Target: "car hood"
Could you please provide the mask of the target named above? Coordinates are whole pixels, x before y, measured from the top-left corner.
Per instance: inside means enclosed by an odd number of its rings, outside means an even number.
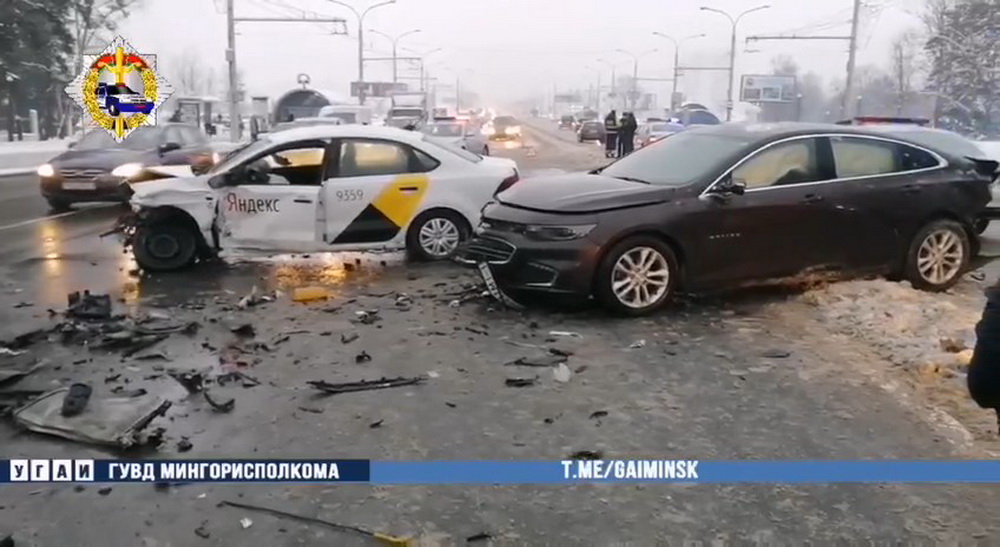
[[[214,195],[214,191],[208,184],[209,175],[201,175],[203,176],[168,178],[133,183],[129,183],[133,191],[131,201],[139,205],[148,206],[175,205],[194,199],[200,200],[207,196]]]
[[[51,159],[50,163],[59,168],[81,168],[111,170],[125,163],[142,162],[150,157],[151,152],[132,150],[121,148],[114,148],[110,149],[76,150],[68,150]]]
[[[518,169],[518,166],[515,160],[507,158],[492,156],[483,156],[481,162],[484,166],[485,165]]]
[[[499,202],[516,207],[534,210],[561,213],[592,213],[665,202],[670,199],[671,189],[594,174],[571,174],[525,179],[497,196]]]

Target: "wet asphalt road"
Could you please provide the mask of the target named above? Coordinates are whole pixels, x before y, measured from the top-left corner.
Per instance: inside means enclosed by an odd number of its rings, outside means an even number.
[[[288,258],[272,263],[207,267],[173,276],[132,278],[131,263],[114,242],[96,239],[116,213],[110,209],[90,210],[1,231],[5,294],[0,302],[3,338],[50,323],[45,307],[63,308],[66,292],[83,289],[109,290],[127,306],[156,306],[179,320],[199,320],[204,328],[192,338],[177,334],[160,345],[170,361],[139,361],[73,347],[38,344],[32,351],[51,360],[51,366],[18,384],[19,389],[46,388],[72,381],[90,381],[100,396],[117,387],[142,388],[175,402],[167,416],[154,422],[168,430],[157,457],[331,457],[415,460],[482,459],[561,459],[578,450],[601,450],[607,458],[651,457],[717,459],[932,459],[982,456],[905,401],[854,372],[866,354],[770,318],[785,296],[773,290],[735,295],[724,300],[684,301],[663,314],[644,320],[612,320],[595,310],[511,312],[475,299],[455,308],[448,303],[477,280],[468,270],[451,264],[405,265],[395,255]],[[221,500],[236,500],[395,534],[415,536],[428,545],[463,545],[467,536],[489,532],[497,545],[651,545],[658,541],[750,539],[763,541],[934,539],[949,542],[997,537],[995,489],[991,486],[925,485],[691,485],[443,486],[185,485],[162,491],[142,485],[117,485],[106,495],[67,486],[9,486],[0,491],[0,536],[13,532],[18,546],[365,545],[365,541],[321,528],[216,505]],[[262,382],[257,388],[219,387],[219,394],[237,400],[233,412],[219,415],[161,374],[164,368],[216,367],[220,348],[233,341],[227,324],[254,321],[260,341],[291,333],[282,344],[250,354],[248,372]],[[530,136],[538,155],[514,151],[526,170],[589,168],[601,163],[599,149],[578,145],[543,122]],[[0,457],[107,457],[101,450],[0,426]],[[330,285],[335,297],[324,303],[303,306],[286,299],[241,312],[230,308],[252,286],[287,289],[313,283]],[[433,373],[423,386],[318,398],[306,380],[340,381]],[[554,346],[573,352],[567,363],[575,372],[567,384],[555,382],[549,370],[504,365]],[[379,309],[382,320],[368,326],[351,323],[355,311]],[[527,388],[505,387],[506,378],[538,376],[538,384]],[[399,292],[412,296],[413,304],[402,309],[394,303]],[[194,449],[180,456],[175,445],[185,435]],[[764,358],[774,348],[791,352],[788,358]],[[343,344],[341,335],[357,332],[359,339]],[[549,331],[571,331],[580,337],[553,336]],[[361,351],[373,357],[367,362],[355,362]],[[243,516],[254,521],[249,529],[240,528]]]

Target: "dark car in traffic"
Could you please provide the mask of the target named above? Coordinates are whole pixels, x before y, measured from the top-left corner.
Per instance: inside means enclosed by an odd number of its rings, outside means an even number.
[[[903,138],[845,126],[785,123],[761,125],[729,124],[687,129],[593,172],[525,180],[497,195],[483,210],[482,221],[460,257],[476,264],[494,296],[524,302],[542,293],[585,299],[593,296],[611,310],[628,315],[643,315],[662,307],[676,291],[698,292],[819,271],[884,274],[908,279],[916,288],[944,291],[960,279],[979,245],[973,224],[990,199],[990,184],[996,174],[997,162],[960,156]]]
[[[67,150],[38,168],[41,193],[54,211],[67,210],[72,204],[84,202],[123,202],[127,200],[119,187],[125,180],[142,172],[145,167],[165,165],[190,165],[197,169],[207,169],[218,159],[208,137],[193,125],[172,123],[137,128],[118,144],[105,130],[91,130]]]
[[[521,128],[519,123],[515,117],[503,115],[495,117],[492,123],[490,134],[490,140],[499,141],[521,140]]]
[[[603,122],[595,121],[586,121],[581,123],[577,133],[578,142],[585,142],[594,141],[603,142],[606,135],[606,129]]]
[[[564,115],[560,117],[559,125],[559,129],[568,129],[575,130],[577,123],[576,118],[572,115]]]

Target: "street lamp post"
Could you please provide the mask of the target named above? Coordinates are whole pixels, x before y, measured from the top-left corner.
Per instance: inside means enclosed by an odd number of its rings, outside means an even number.
[[[587,66],[583,68],[593,71],[596,75],[596,91],[595,104],[594,106],[597,112],[601,112],[601,92],[602,82],[600,69],[591,66]]]
[[[609,61],[602,59],[598,59],[598,63],[599,62],[608,66],[611,70],[611,95],[613,98],[612,103],[613,107],[617,98],[617,90],[616,65]]]
[[[674,47],[674,64],[672,80],[671,105],[671,110],[675,110],[679,107],[679,103],[675,105],[675,100],[677,96],[678,83],[679,79],[680,55],[680,44],[688,40],[697,38],[706,37],[704,33],[685,37],[678,41],[678,40],[666,34],[654,31],[653,34],[670,41]]]
[[[367,29],[372,33],[377,34],[386,38],[392,42],[392,54],[393,64],[392,68],[393,72],[393,82],[398,83],[398,68],[397,61],[398,57],[397,53],[399,40],[404,37],[412,34],[421,32],[421,29],[414,29],[400,34],[394,37],[394,36],[372,29]]]
[[[327,1],[347,8],[354,13],[358,20],[358,96],[360,105],[364,105],[365,101],[364,76],[364,42],[363,38],[364,28],[364,19],[369,12],[379,7],[396,3],[396,0],[387,0],[372,5],[360,12],[352,6],[339,0],[327,0]]]
[[[436,48],[431,50],[423,52],[417,52],[413,51],[420,59],[420,75],[419,79],[420,83],[420,90],[425,92],[425,70],[426,58],[432,54],[439,52],[443,50],[443,48]]]
[[[639,58],[658,51],[658,49],[653,49],[637,55],[623,49],[615,49],[618,52],[632,57],[634,62],[632,80],[630,94],[630,101],[634,110],[637,102],[638,89],[637,84]]]
[[[740,20],[747,14],[769,8],[771,5],[765,4],[742,12],[734,18],[727,12],[714,8],[703,6],[699,9],[706,11],[717,13],[723,15],[730,21],[732,26],[729,68],[729,79],[727,100],[726,107],[727,111],[726,120],[731,121],[734,103],[733,96],[735,72],[735,65],[737,26]]]

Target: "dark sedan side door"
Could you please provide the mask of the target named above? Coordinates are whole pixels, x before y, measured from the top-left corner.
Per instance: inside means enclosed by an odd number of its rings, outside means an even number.
[[[735,167],[727,178],[747,185],[744,195],[714,194],[712,188],[703,199],[706,209],[703,213],[702,254],[701,266],[696,276],[707,284],[722,284],[737,281],[793,275],[824,262],[832,244],[831,232],[841,216],[827,199],[828,181],[833,178],[832,163],[824,152],[826,144],[822,138],[806,137],[777,143],[756,152]]]
[[[841,229],[844,235],[839,240],[841,247],[840,252],[848,266],[857,269],[884,269],[896,266],[905,252],[911,238],[923,221],[949,201],[947,185],[943,184],[940,160],[930,152],[898,142],[863,136],[831,136],[830,141],[836,166],[838,180],[830,186],[836,191],[831,200],[848,216],[848,221]]]

